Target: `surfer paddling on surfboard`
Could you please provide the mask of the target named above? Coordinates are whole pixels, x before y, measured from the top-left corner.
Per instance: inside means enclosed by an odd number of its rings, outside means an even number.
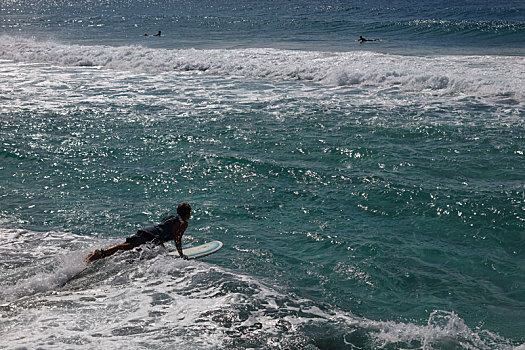
[[[364,37],[360,36],[360,38],[355,41],[362,43],[365,42],[376,41],[380,41],[380,39],[365,39]]]
[[[180,203],[177,208],[177,215],[170,215],[164,218],[159,225],[140,228],[135,235],[127,238],[125,243],[119,244],[95,251],[86,258],[86,262],[90,262],[113,255],[119,251],[127,251],[146,243],[150,242],[164,246],[164,243],[173,239],[180,257],[187,260],[187,256],[183,254],[181,242],[182,237],[188,225],[188,221],[191,216],[191,206],[187,203]]]
[[[146,33],[146,34],[143,35],[145,36],[149,36],[160,37],[162,34],[160,30],[159,30],[157,34],[155,34],[151,35]]]

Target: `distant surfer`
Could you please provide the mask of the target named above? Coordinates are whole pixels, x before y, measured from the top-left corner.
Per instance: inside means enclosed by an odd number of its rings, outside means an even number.
[[[157,34],[150,35],[155,37],[160,37],[162,35],[160,29]],[[147,34],[144,34],[144,36],[150,36],[149,34],[145,33]]]
[[[380,41],[380,39],[367,39],[362,36],[360,36],[359,39],[355,40],[361,43],[365,42],[376,41]]]
[[[127,238],[125,243],[119,244],[95,251],[86,257],[86,262],[90,262],[113,255],[119,251],[127,251],[144,244],[151,242],[151,243],[164,246],[164,243],[173,239],[178,252],[181,258],[188,260],[187,256],[183,254],[181,242],[182,237],[188,225],[188,221],[191,216],[191,206],[187,203],[180,203],[177,208],[177,215],[170,215],[164,218],[159,225],[140,228],[135,235]]]

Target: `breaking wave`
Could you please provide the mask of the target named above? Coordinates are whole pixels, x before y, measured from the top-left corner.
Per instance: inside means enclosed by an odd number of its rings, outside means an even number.
[[[451,311],[434,310],[425,322],[376,321],[293,295],[279,286],[273,286],[250,276],[239,274],[202,261],[182,261],[161,253],[157,250],[117,254],[88,268],[68,283],[63,282],[80,271],[87,246],[104,243],[91,238],[56,232],[41,233],[14,229],[0,229],[0,237],[4,243],[0,248],[5,264],[14,263],[9,269],[2,269],[2,278],[5,282],[0,298],[0,308],[3,314],[2,341],[16,348],[29,345],[56,348],[73,345],[78,348],[109,347],[124,343],[134,348],[169,348],[175,346],[198,349],[227,348],[297,349],[350,348],[368,349],[387,348],[425,349],[442,348],[469,349],[512,349],[515,345],[500,336],[489,331],[469,328],[461,318]],[[27,333],[27,329],[36,327],[40,331]]]
[[[251,49],[156,49],[137,46],[82,46],[40,41],[3,36],[0,40],[0,59],[26,63],[40,63],[76,67],[95,67],[104,69],[150,73],[185,72],[240,77],[270,79],[281,81],[309,81],[331,86],[350,86],[363,89],[371,89],[377,92],[424,92],[440,94],[455,94],[479,97],[493,97],[511,104],[520,104],[524,102],[525,79],[523,73],[524,58],[517,56],[438,56],[430,57],[393,55],[369,52],[322,52],[282,50],[265,48]]]

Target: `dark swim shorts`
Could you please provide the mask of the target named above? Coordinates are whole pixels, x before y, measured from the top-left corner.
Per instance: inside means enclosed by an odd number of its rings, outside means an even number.
[[[130,237],[126,238],[126,243],[127,243],[131,244],[134,248],[141,245],[146,243],[151,242],[155,244],[160,244],[160,243],[156,237],[149,233],[145,231],[139,230],[137,233]]]

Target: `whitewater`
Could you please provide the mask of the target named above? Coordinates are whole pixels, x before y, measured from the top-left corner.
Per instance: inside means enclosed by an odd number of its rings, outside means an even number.
[[[436,56],[428,57],[391,55],[371,52],[356,52],[338,53],[293,51],[270,49],[215,50],[181,49],[177,50],[153,49],[137,46],[118,47],[67,45],[50,42],[36,42],[32,40],[21,40],[4,35],[1,39],[0,59],[30,63],[45,63],[63,66],[86,67],[143,73],[188,72],[204,72],[217,75],[287,80],[311,81],[327,85],[365,87],[375,93],[399,91],[413,93],[421,90],[462,96],[489,97],[505,101],[510,104],[523,104],[524,58],[519,56]]]
[[[201,262],[178,261],[158,250],[147,250],[125,257],[119,256],[92,268],[86,273],[84,264],[76,256],[87,252],[83,247],[92,243],[86,237],[56,232],[40,233],[23,230],[2,230],[2,243],[3,267],[9,266],[11,273],[2,276],[7,286],[1,293],[3,303],[0,307],[4,316],[2,342],[6,348],[32,347],[57,348],[69,347],[156,348],[170,348],[177,346],[196,349],[221,348],[242,348],[249,346],[268,348],[309,348],[307,335],[314,333],[321,337],[336,336],[342,340],[334,346],[345,347],[367,339],[368,347],[381,348],[400,343],[423,348],[443,347],[490,348],[513,348],[506,340],[490,332],[469,329],[462,319],[452,312],[436,310],[430,314],[426,325],[388,321],[374,321],[339,310],[316,306],[312,301],[284,294],[251,277]],[[17,330],[28,326],[37,327],[38,332],[21,333]],[[81,271],[90,278],[69,279]],[[68,242],[66,246],[58,247],[56,242]],[[19,251],[36,252],[19,255]]]
[[[401,1],[356,3],[345,1],[165,1],[41,1],[1,2],[0,6],[0,349],[38,348],[233,349],[524,349],[525,148],[525,11],[521,1],[422,2],[410,4]],[[197,260],[181,261],[155,245],[120,253],[87,266],[83,260],[91,251],[124,241],[142,227],[155,224],[184,200],[194,208],[182,245],[188,247],[219,239],[225,244],[220,251]],[[357,43],[359,35],[381,41]],[[143,36],[162,30],[162,37]]]

